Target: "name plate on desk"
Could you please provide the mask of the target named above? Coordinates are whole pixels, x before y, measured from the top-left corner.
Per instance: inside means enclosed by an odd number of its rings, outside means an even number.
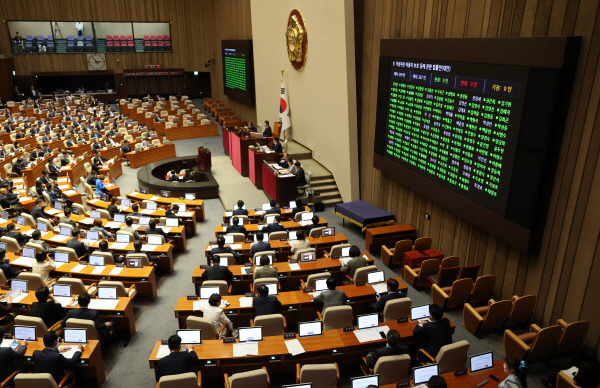
[[[396,321],[399,323],[404,323],[408,322],[408,318],[401,318]]]
[[[354,331],[354,327],[352,326],[348,327],[344,327],[343,330],[345,332]]]
[[[187,298],[187,300],[198,300],[198,296],[194,295],[188,295]]]
[[[313,289],[311,288],[304,288],[303,291],[304,293],[313,292]]]
[[[216,362],[212,360],[207,360],[206,362],[205,360],[205,365],[203,366],[215,366],[216,364]]]
[[[255,296],[254,293],[246,293],[245,296],[248,297],[254,297]]]
[[[465,375],[467,374],[467,370],[466,368],[464,369],[454,371],[454,376],[460,376]]]
[[[358,282],[357,281],[356,286],[364,286],[365,284],[365,282]]]
[[[296,333],[284,333],[284,339],[287,339],[296,338]]]
[[[207,267],[207,265],[200,265],[200,269],[206,269]]]
[[[287,241],[287,238],[280,238],[280,241]]]
[[[298,263],[298,260],[290,260],[289,262],[290,264],[294,264]]]
[[[236,341],[236,339],[234,338],[224,338],[223,341],[223,343],[235,343]]]
[[[333,349],[332,351],[332,355],[338,355],[342,354],[342,350],[340,349]]]
[[[252,267],[252,263],[245,263],[245,267]]]
[[[410,381],[405,381],[407,382],[398,382],[396,387],[398,388],[409,387],[410,387]]]

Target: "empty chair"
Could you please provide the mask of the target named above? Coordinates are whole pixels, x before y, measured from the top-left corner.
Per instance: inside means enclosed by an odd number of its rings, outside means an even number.
[[[245,234],[243,233],[228,233],[225,235],[229,236],[233,236],[233,239],[234,243],[244,242],[245,240]]]
[[[458,277],[459,279],[470,278],[474,281],[476,281],[479,270],[481,266],[481,264],[475,264],[477,265],[465,266],[462,267]]]
[[[30,214],[26,213],[22,213],[18,215],[25,218],[25,224],[26,226],[30,226],[35,228],[37,225],[37,224],[34,218]]]
[[[430,237],[422,237],[416,239],[414,244],[411,250],[422,251],[430,249],[431,249],[432,242],[432,238]]]
[[[117,293],[117,297],[127,297],[132,298],[137,294],[135,284],[130,285],[127,289],[121,281],[98,281],[98,287],[116,287]]]
[[[315,252],[315,256],[316,254],[316,249],[314,248],[307,248],[305,249],[300,249],[295,251],[293,257],[293,259],[298,259],[304,253],[306,253]]]
[[[66,328],[85,328],[87,332],[87,340],[101,340],[98,332],[96,329],[95,324],[93,320],[80,319],[76,318],[69,318],[66,322]]]
[[[510,328],[520,326],[529,323],[530,319],[533,314],[535,308],[537,297],[534,295],[527,295],[520,297],[514,295],[512,299],[512,309],[506,322],[504,327]]]
[[[359,268],[355,270],[354,276],[351,278],[347,275],[344,276],[348,279],[351,279],[354,284],[361,283],[366,283],[367,281],[367,277],[369,273],[378,271],[377,267],[374,265],[367,265],[369,266]]]
[[[60,321],[57,322],[49,329],[44,322],[40,317],[27,316],[23,315],[17,315],[14,319],[14,324],[17,325],[27,326],[31,326],[35,327],[36,333],[36,338],[43,338],[44,334],[51,330],[58,330],[60,327]]]
[[[286,231],[276,231],[278,232],[273,232],[269,234],[269,241],[278,241],[282,239],[287,239],[288,235]]]
[[[95,250],[92,254],[92,255],[97,256],[102,256],[104,259],[104,264],[107,265],[115,265],[113,255],[111,252],[102,252],[98,250]]]
[[[460,271],[460,266],[446,267],[441,265],[437,274],[431,275],[426,278],[426,285],[430,288],[434,284],[440,287],[446,287],[451,286],[456,279]]]
[[[58,388],[56,387],[68,388],[73,387],[75,383],[74,377],[69,372],[64,376],[59,385],[57,385],[53,377],[50,373],[18,373],[14,379],[15,388]]]
[[[258,326],[262,327],[262,332],[263,336],[271,336],[282,335],[286,332],[287,328],[285,317],[281,314],[269,314],[265,315],[258,316],[252,321],[251,319],[251,326]]]
[[[202,283],[202,287],[219,287],[219,294],[222,296],[229,295],[230,293],[230,288],[225,280],[206,280]]]
[[[262,284],[270,284],[274,283],[279,285],[278,282],[278,278],[274,277],[273,278],[269,278],[265,277],[267,278],[258,278],[253,281],[252,290],[252,292],[256,294],[258,291],[257,292],[257,287]]]
[[[550,326],[542,329],[537,324],[532,324],[529,333],[518,335],[514,334],[510,329],[505,330],[504,335],[504,350],[507,357],[515,357],[520,360],[532,361],[550,356],[554,350],[562,334],[562,327],[558,325]]]
[[[296,384],[305,383],[312,383],[312,388],[338,388],[340,381],[340,376],[337,363],[319,364],[308,364],[301,366],[298,362],[296,365]]]
[[[41,275],[37,273],[25,272],[21,272],[17,277],[22,280],[27,280],[27,285],[28,291],[35,291],[42,287],[52,284],[54,282],[54,278],[47,282],[43,279]]]
[[[270,388],[270,380],[265,366],[260,369],[246,372],[237,373],[230,376],[225,372],[224,377],[225,388],[245,388],[249,387],[256,388]]]
[[[158,383],[158,388],[202,388],[201,379],[201,372],[197,371],[196,373],[190,372],[179,374],[162,376]]]
[[[56,250],[56,252],[61,252],[68,253],[69,257],[69,261],[79,261],[79,256],[78,258],[77,254],[73,248],[63,247],[57,247]]]
[[[317,311],[318,318],[323,322],[323,330],[341,329],[345,327],[353,326],[353,311],[352,306],[346,305],[344,306],[335,306],[326,308],[322,316],[321,317],[321,312]]]
[[[437,273],[440,263],[439,259],[428,259],[423,261],[420,268],[411,268],[407,265],[404,266],[403,278],[408,282],[408,284],[418,289],[424,288],[426,283],[426,278],[429,276]]]
[[[412,250],[412,240],[408,239],[396,241],[394,248],[389,248],[382,244],[381,251],[381,256],[383,264],[389,267],[398,266],[403,266],[403,261],[404,253]]]
[[[558,319],[557,323],[562,329],[562,334],[553,353],[556,354],[566,354],[571,353],[578,349],[585,338],[590,327],[590,321],[577,321],[569,324],[562,319]]]
[[[362,369],[364,375],[379,375],[379,387],[388,384],[393,384],[404,380],[408,380],[410,373],[411,357],[407,354],[403,354],[401,355],[384,356],[379,357],[373,368],[370,368],[367,364],[366,357],[362,357],[361,369]]]
[[[418,353],[419,353],[429,359],[431,363],[437,363],[439,368],[439,375],[464,369],[466,364],[468,350],[470,345],[465,339],[454,343],[442,346],[439,351],[437,356],[434,358],[423,349],[419,349]],[[418,360],[423,358],[417,357]]]
[[[469,299],[469,303],[474,306],[482,304],[487,302],[492,296],[495,285],[496,275],[484,275],[476,279],[471,295]]]
[[[332,246],[329,253],[329,256],[333,258],[337,258],[342,257],[342,249],[351,247],[353,245],[349,244],[338,244],[333,246]]]
[[[310,274],[305,282],[301,279],[300,278],[301,288],[309,288],[314,290],[316,285],[316,281],[319,280],[325,280],[331,277],[331,273],[329,272],[324,272],[322,273]]]
[[[309,237],[316,238],[321,237],[322,229],[323,231],[324,227],[319,227],[317,228],[312,228],[310,231]]]
[[[474,334],[485,331],[500,329],[505,323],[512,308],[512,304],[511,300],[497,301],[490,299],[487,306],[473,308],[469,303],[465,303],[463,310],[463,317],[465,328]]]
[[[403,318],[408,318],[410,315],[410,311],[412,303],[411,299],[407,297],[403,298],[400,298],[387,301],[384,307],[383,314],[383,322],[394,321]]]
[[[186,329],[201,329],[201,340],[218,339],[219,337],[219,333],[228,326],[222,325],[218,331],[215,328],[212,320],[207,318],[195,316],[188,316],[186,319]]]
[[[473,287],[473,280],[469,278],[460,279],[453,282],[452,286],[444,287],[439,287],[436,283],[432,287],[432,302],[444,309],[450,309],[459,307],[463,305],[467,302]]]
[[[91,285],[87,286],[84,284],[82,279],[76,278],[66,277],[62,277],[57,280],[57,284],[65,284],[71,286],[71,293],[74,295],[78,295],[85,292],[92,295],[96,293],[96,283],[92,283]]]

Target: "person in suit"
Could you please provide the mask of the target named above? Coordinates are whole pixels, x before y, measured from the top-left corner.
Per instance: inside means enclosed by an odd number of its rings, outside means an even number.
[[[100,238],[110,239],[114,238],[113,234],[107,231],[102,225],[102,220],[99,218],[95,218],[93,221],[93,225],[90,229],[90,231],[93,231],[98,232]]]
[[[12,172],[16,174],[17,176],[21,177],[22,175],[22,170],[26,169],[27,167],[27,162],[22,158],[18,158],[17,160],[12,167]]]
[[[343,274],[347,274],[351,277],[353,277],[357,269],[368,265],[367,261],[364,257],[360,255],[360,248],[354,245],[349,249],[349,254],[352,258],[348,263],[341,267],[340,270]]]
[[[47,133],[43,135],[42,140],[43,143],[48,143],[52,141],[51,136],[49,133]]]
[[[128,216],[125,219],[126,226],[121,228],[121,231],[129,232],[133,233],[134,239],[136,241],[141,241],[141,237],[137,231],[137,230],[132,227],[133,223],[133,218]]]
[[[270,259],[268,255],[263,255],[260,259],[260,268],[256,269],[253,275],[253,280],[261,278],[270,278],[277,277],[277,268],[270,266]]]
[[[336,290],[336,283],[335,278],[331,277],[326,280],[326,283],[328,290],[322,292],[318,296],[314,298],[314,302],[323,304],[322,312],[323,314],[328,307],[339,306],[344,305],[347,299],[346,293],[342,290]]]
[[[94,138],[93,140],[92,149],[93,151],[97,151],[103,148],[103,147],[98,138]]]
[[[212,264],[210,267],[206,268],[202,275],[202,280],[223,280],[230,284],[233,279],[233,275],[227,266],[221,266],[220,263],[221,259],[220,259],[219,255],[213,255],[211,259]]]
[[[86,291],[78,296],[79,309],[71,309],[63,320],[62,323],[62,327],[66,327],[67,320],[70,318],[85,319],[94,321],[95,326],[97,331],[103,336],[107,335],[110,329],[113,324],[114,323],[110,321],[105,323],[100,320],[98,312],[87,308],[90,302],[90,296]]]
[[[400,346],[401,338],[400,334],[394,329],[390,329],[387,333],[386,337],[387,345],[384,347],[376,350],[367,354],[366,358],[366,362],[369,367],[373,368],[380,357],[387,356],[407,354],[409,353],[409,348],[406,346]]]
[[[94,187],[96,182],[97,176],[97,171],[92,170],[86,180],[86,183],[91,186]]]
[[[447,388],[447,384],[445,380],[442,376],[431,376],[427,383],[428,388]]]
[[[311,225],[307,225],[304,230],[305,237],[306,236],[310,236],[310,233],[313,228],[317,228],[320,227],[319,224],[320,219],[319,216],[315,215],[313,215],[312,220],[311,218],[312,223]]]
[[[15,351],[9,347],[0,348],[0,379],[4,380],[14,371],[14,367],[13,363],[14,361],[22,359],[27,349],[28,340],[21,340],[18,347]],[[3,338],[5,333],[4,329],[0,328],[0,338]]]
[[[104,161],[105,163],[105,159],[100,155],[98,150],[96,148],[93,152],[93,156],[91,161],[92,165],[92,170],[95,171],[99,171],[103,166]]]
[[[296,161],[294,165],[296,168],[296,170],[294,174],[296,178],[297,187],[304,186],[307,184],[304,170],[299,161]]]
[[[9,264],[9,260],[5,258],[6,254],[6,253],[5,249],[0,248],[0,268],[4,273],[5,277],[8,279],[12,279],[18,277],[18,275],[23,271],[21,270],[15,271],[15,269]]]
[[[36,159],[44,156],[44,154],[42,150],[42,147],[38,145],[30,154],[30,161],[32,161],[36,160]]]
[[[43,248],[44,252],[53,252],[57,249],[56,248],[50,247],[45,241],[41,240],[41,231],[37,230],[34,230],[31,236],[30,242],[41,245]]]
[[[66,245],[67,247],[72,248],[74,249],[78,257],[80,257],[84,256],[88,253],[89,247],[85,244],[83,242],[79,241],[80,231],[78,228],[74,228],[72,232],[72,238],[68,240],[67,239]]]
[[[245,236],[247,233],[246,229],[243,225],[239,225],[239,218],[235,216],[232,219],[232,225],[228,226],[226,232],[229,233],[243,233]]]
[[[268,295],[269,291],[267,285],[262,284],[257,287],[258,295],[253,298],[253,306],[255,310],[255,316],[274,314],[278,313],[281,308],[281,303],[276,296],[271,295],[271,296]]]
[[[128,251],[127,254],[128,254],[132,253],[145,255],[151,262],[156,265],[158,260],[158,258],[154,257],[149,257],[147,253],[141,250],[143,243],[141,240],[134,240],[133,244],[134,250],[132,251]]]
[[[139,213],[139,204],[137,203],[133,203],[131,206],[132,212],[129,214],[132,216],[136,216],[138,217],[142,215],[142,214]]]
[[[157,363],[155,373],[156,381],[159,381],[162,376],[174,375],[193,371],[198,359],[197,355],[193,349],[192,345],[187,344],[184,351],[180,351],[181,342],[181,338],[176,334],[169,337],[168,341],[168,345],[170,352],[170,354],[160,359]]]
[[[266,210],[262,217],[263,218],[268,214],[276,214],[281,215],[281,210],[278,206],[277,208],[277,204],[275,200],[270,200],[270,209]]]
[[[297,256],[297,252],[301,250],[310,248],[311,245],[309,240],[307,240],[303,230],[299,229],[295,231],[296,235],[296,240],[290,242],[291,249],[291,253],[296,260]]]
[[[44,286],[35,291],[35,294],[37,301],[32,303],[32,316],[41,318],[47,327],[53,326],[62,316],[62,306],[53,299],[47,286]]]
[[[105,145],[108,147],[111,147],[117,144],[115,142],[112,138],[111,134],[107,134],[107,137],[105,141]]]
[[[399,284],[396,279],[391,278],[387,280],[387,293],[381,296],[376,296],[376,302],[372,306],[372,311],[375,312],[382,313],[385,307],[385,305],[388,301],[400,298],[403,296],[398,292]]]
[[[269,124],[269,121],[267,120],[265,120],[264,123],[265,128],[262,134],[263,134],[263,137],[270,137],[274,134],[272,134],[272,130]]]
[[[262,231],[270,234],[271,233],[279,231],[283,231],[286,229],[281,225],[280,220],[281,222],[281,217],[280,215],[276,215],[273,223],[267,225],[262,228]]]
[[[76,222],[70,219],[72,212],[70,207],[64,207],[63,211],[64,215],[63,216],[59,218],[59,223],[62,223],[72,225],[75,229],[77,226]]]
[[[283,149],[279,139],[278,137],[274,137],[274,142],[273,146],[270,147],[270,150],[275,152],[278,153],[283,153]]]
[[[413,333],[415,337],[425,342],[425,346],[423,347],[431,356],[436,357],[441,347],[448,344],[452,343],[452,333],[449,320],[443,316],[443,309],[435,304],[430,304],[430,322],[422,321],[414,328]]]
[[[76,351],[72,358],[66,358],[58,351],[57,344],[58,337],[55,331],[50,331],[44,334],[43,340],[45,348],[42,350],[37,350],[33,352],[34,370],[35,373],[47,373],[51,374],[57,384],[62,380],[65,374],[65,369],[73,369],[78,363],[83,351],[83,345],[77,345],[78,351]]]
[[[172,171],[169,171],[168,181],[179,182],[180,180],[175,170],[170,170]]]
[[[145,230],[145,234],[148,235],[152,234],[156,235],[160,235],[164,237],[165,241],[169,241],[168,235],[162,228],[158,228],[157,225],[156,219],[152,218],[149,222],[149,227]]]
[[[251,246],[250,257],[251,258],[253,258],[255,253],[265,251],[269,251],[273,250],[269,242],[264,242],[264,233],[260,231],[255,234],[257,242],[256,242]]]
[[[64,167],[70,164],[70,159],[67,151],[63,151],[60,157],[61,168],[62,167]]]
[[[19,203],[19,197],[14,194],[10,194],[6,188],[1,188],[0,191],[0,206],[5,209],[8,208],[13,208],[18,210],[16,211],[22,212],[23,208],[22,207]]]
[[[221,253],[229,253],[233,254],[236,261],[237,261],[238,257],[239,256],[237,252],[233,251],[230,246],[225,246],[225,240],[223,236],[221,236],[217,238],[217,247],[211,249],[211,253],[210,251],[211,256],[217,255]]]
[[[15,224],[13,223],[9,223],[6,227],[6,232],[5,236],[8,237],[15,238],[19,244],[20,246],[24,246],[28,237],[23,234],[22,233],[15,230]]]
[[[75,145],[76,145],[76,143],[73,139],[72,135],[68,135],[67,137],[66,144],[67,147],[71,147]]]
[[[54,164],[54,160],[51,158],[49,159],[48,160],[48,169],[50,173],[50,177],[54,180],[56,180],[60,174],[60,168]]]
[[[248,211],[245,209],[244,208],[244,201],[240,200],[238,200],[237,203],[237,208],[233,210],[233,215],[243,215],[247,216],[248,215]]]
[[[128,140],[124,140],[121,149],[121,154],[125,154],[129,152],[131,152],[131,148]]]
[[[178,218],[179,222],[179,225],[183,225],[183,221],[177,216],[177,214],[179,211],[179,205],[175,204],[174,204],[170,206],[170,207],[165,213],[165,217],[170,218]]]
[[[22,101],[24,97],[24,93],[23,93],[19,90],[18,86],[15,86],[13,92],[13,101]],[[16,35],[15,39],[15,41],[17,37]],[[22,40],[21,41],[22,43]]]
[[[110,204],[108,205],[107,210],[108,211],[111,218],[115,218],[114,217],[115,214],[119,214],[120,212],[116,204],[116,203],[118,200],[119,199],[115,196],[112,196],[110,200]]]

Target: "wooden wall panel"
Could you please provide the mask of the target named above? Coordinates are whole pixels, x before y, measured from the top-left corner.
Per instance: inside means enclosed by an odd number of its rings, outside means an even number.
[[[495,298],[508,298],[514,294],[535,294],[539,297],[534,320],[543,325],[548,325],[563,317],[569,321],[580,319],[592,319],[592,328],[585,342],[597,350],[600,342],[600,315],[597,310],[598,280],[600,273],[600,195],[600,108],[600,11],[598,0],[355,0],[357,60],[357,89],[359,93],[361,198],[393,212],[400,222],[414,223],[420,235],[431,235],[435,246],[447,255],[459,255],[463,264],[481,263],[483,274],[497,274]],[[373,169],[373,154],[376,106],[379,41],[383,38],[429,37],[434,38],[537,36],[561,36],[578,35],[583,37],[582,46],[565,128],[541,250],[533,254],[522,254],[447,210]],[[431,215],[431,220],[425,220],[425,211]]]

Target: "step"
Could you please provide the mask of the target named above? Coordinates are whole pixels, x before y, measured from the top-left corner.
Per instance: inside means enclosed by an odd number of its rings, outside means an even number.
[[[317,191],[318,191],[321,198],[322,199],[329,199],[338,197],[341,198],[339,191],[325,192],[321,192],[318,190],[314,190]]]
[[[311,183],[311,187],[314,191],[318,191],[321,193],[334,191],[338,191],[338,189],[336,185],[326,185],[322,186],[320,185],[316,185],[313,183]]]
[[[317,183],[322,183],[335,184],[335,180],[332,175],[324,175],[318,176],[320,175],[316,175],[311,177],[311,181]]]

